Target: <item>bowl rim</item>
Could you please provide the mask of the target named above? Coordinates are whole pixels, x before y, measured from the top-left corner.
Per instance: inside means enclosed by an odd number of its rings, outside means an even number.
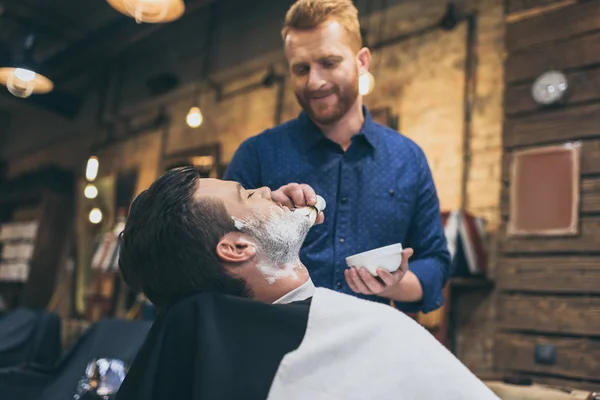
[[[363,252],[359,253],[346,257],[346,260],[348,260],[356,257],[368,255],[375,253],[381,252],[387,250],[397,247],[399,247],[400,252],[403,250],[402,243],[397,243],[393,244],[377,248]]]

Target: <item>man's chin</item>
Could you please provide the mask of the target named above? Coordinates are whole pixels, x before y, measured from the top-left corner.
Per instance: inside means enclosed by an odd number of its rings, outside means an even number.
[[[335,112],[323,112],[311,110],[308,113],[313,121],[318,124],[323,125],[331,125],[339,121],[343,115],[340,115],[341,113],[337,111]]]

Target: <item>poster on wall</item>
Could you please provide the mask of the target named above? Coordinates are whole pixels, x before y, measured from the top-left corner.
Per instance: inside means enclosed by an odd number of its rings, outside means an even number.
[[[579,217],[580,170],[581,142],[572,142],[563,144],[513,151],[510,175],[509,219],[507,229],[507,236],[568,236],[578,234]]]

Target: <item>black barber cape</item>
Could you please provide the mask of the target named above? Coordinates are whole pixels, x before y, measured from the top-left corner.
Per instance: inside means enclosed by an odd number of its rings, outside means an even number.
[[[247,399],[266,400],[431,400],[494,400],[499,398],[425,329],[409,317],[389,306],[360,299],[323,288],[316,288],[310,302],[283,305],[263,304],[249,300],[215,295],[200,295],[182,302],[156,323],[124,382],[117,399],[144,400],[182,399],[195,400],[240,400]]]
[[[288,304],[272,305],[237,297],[212,294],[200,294],[182,301],[164,314],[159,314],[145,342],[134,361],[117,395],[116,400],[158,400],[187,399],[191,400],[210,399],[266,399],[278,367],[285,354],[297,348],[303,339],[307,324],[310,300]]]

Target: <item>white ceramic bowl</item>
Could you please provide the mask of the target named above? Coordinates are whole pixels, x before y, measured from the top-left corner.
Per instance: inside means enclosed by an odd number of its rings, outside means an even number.
[[[354,267],[358,268],[365,267],[373,276],[377,276],[377,270],[381,268],[391,272],[396,271],[400,267],[402,260],[402,252],[403,248],[401,243],[395,244],[375,249],[347,257],[346,262],[349,267]]]

